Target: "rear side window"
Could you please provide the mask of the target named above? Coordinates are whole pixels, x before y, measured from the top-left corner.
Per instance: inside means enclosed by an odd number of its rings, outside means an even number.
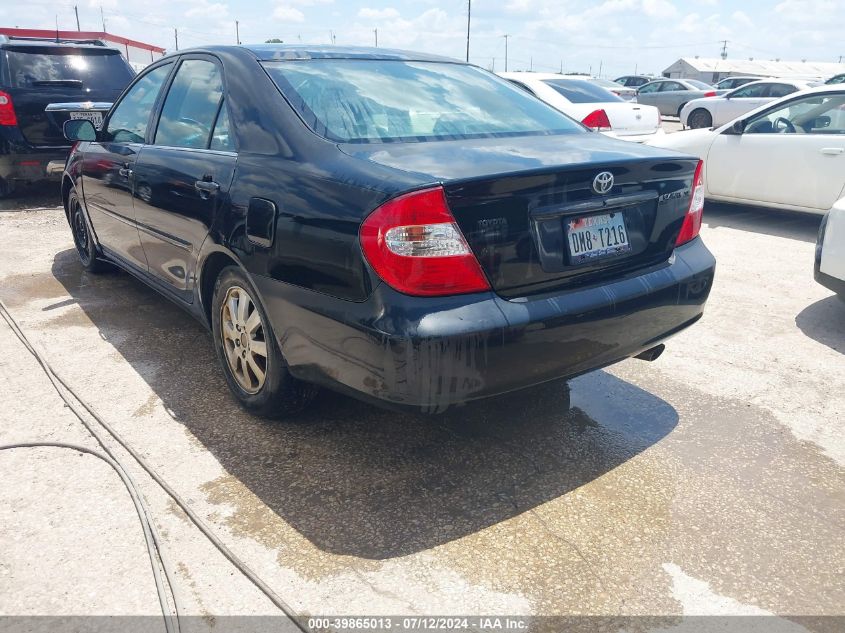
[[[557,92],[573,103],[592,103],[622,101],[622,99],[605,89],[589,81],[577,80],[550,79],[542,81]]]
[[[797,91],[798,89],[794,86],[786,84],[771,84],[771,85],[767,94],[768,97],[779,98],[784,97]]]
[[[133,79],[133,72],[117,51],[96,51],[58,47],[54,49],[46,48],[36,48],[32,50],[6,50],[12,88],[31,88],[54,85],[76,86],[83,89],[89,88],[121,91]]]
[[[181,64],[171,85],[164,103],[154,143],[158,145],[199,149],[207,148],[223,95],[222,79],[218,67],[212,61],[193,59],[188,59]]]
[[[235,151],[235,147],[230,132],[229,121],[225,100],[222,105],[216,122],[210,145],[210,149],[224,151]]]
[[[118,104],[108,120],[106,131],[110,139],[115,142],[121,142],[144,143],[146,132],[152,108],[164,82],[170,72],[172,65],[168,63],[152,70],[138,80],[129,90],[124,97]]]

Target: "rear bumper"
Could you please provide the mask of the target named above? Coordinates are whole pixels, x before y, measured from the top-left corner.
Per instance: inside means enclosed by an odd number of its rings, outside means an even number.
[[[51,147],[41,148],[30,145],[23,140],[17,128],[12,128],[5,130],[0,126],[0,178],[7,180],[37,181],[49,178],[58,179],[61,175],[61,171],[48,173],[48,166],[51,162],[64,164],[70,151],[70,147]]]
[[[381,284],[365,302],[353,303],[332,298],[263,277],[254,277],[291,372],[298,377],[389,404],[437,412],[455,404],[515,390],[555,379],[572,377],[636,355],[699,320],[713,281],[715,260],[699,238],[676,250],[670,262],[613,283],[519,300],[505,300],[490,292],[446,298],[407,297]]]
[[[832,214],[837,214],[840,223],[845,222],[845,205],[840,209],[837,205],[823,217],[820,227],[815,251],[814,266],[814,278],[816,282],[838,294],[845,297],[845,275],[841,278],[828,273],[845,267],[843,262],[832,262],[833,258],[840,253],[833,253],[833,238],[828,236],[828,227]],[[826,267],[822,265],[823,258],[826,258]],[[825,253],[825,242],[828,242],[828,249]],[[839,268],[836,267],[835,263],[839,263]],[[829,272],[823,272],[823,268]]]

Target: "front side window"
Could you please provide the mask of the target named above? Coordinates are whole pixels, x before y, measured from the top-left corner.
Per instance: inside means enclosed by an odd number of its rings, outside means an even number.
[[[663,83],[660,89],[661,92],[676,91],[683,91],[688,89],[681,84],[677,82],[668,81]]]
[[[211,61],[195,59],[189,59],[182,62],[171,85],[163,105],[158,127],[156,131],[154,143],[158,145],[199,149],[207,148],[223,95],[222,78],[217,65]]]
[[[645,85],[640,88],[638,92],[642,94],[646,94],[655,92],[659,91],[661,87],[664,82],[656,82],[654,83],[650,83]]]
[[[129,90],[113,111],[107,124],[106,132],[110,140],[114,142],[120,142],[143,143],[152,109],[161,88],[171,69],[172,64],[165,64],[152,70],[138,80]]]
[[[750,119],[746,126],[745,132],[750,134],[771,133],[804,134],[845,134],[845,94],[841,93],[806,96],[760,114]]]
[[[264,66],[271,78],[310,128],[322,136],[335,141],[356,143],[403,142],[526,135],[541,135],[586,133],[578,124],[553,108],[506,81],[476,67],[456,63],[361,59],[317,59],[297,61],[265,62]]]
[[[606,89],[589,81],[578,80],[550,79],[542,81],[557,92],[573,103],[582,103],[619,102],[623,100]]]

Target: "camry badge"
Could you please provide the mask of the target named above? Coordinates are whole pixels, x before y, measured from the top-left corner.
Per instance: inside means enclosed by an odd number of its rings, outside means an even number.
[[[592,186],[593,190],[599,195],[603,195],[607,193],[612,189],[614,182],[614,177],[612,173],[606,171],[600,173],[594,178]]]

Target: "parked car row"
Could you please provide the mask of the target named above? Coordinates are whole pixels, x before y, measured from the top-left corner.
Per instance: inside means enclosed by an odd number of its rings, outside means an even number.
[[[713,281],[715,261],[699,237],[705,197],[822,212],[842,197],[845,126],[845,87],[797,93],[722,128],[661,135],[659,107],[626,101],[591,78],[530,73],[493,74],[471,65],[430,55],[375,49],[265,45],[216,47],[177,52],[154,62],[133,79],[101,120],[80,102],[43,106],[40,116],[61,127],[72,149],[62,174],[61,195],[77,253],[84,269],[95,274],[111,264],[130,272],[190,312],[209,329],[224,377],[236,399],[249,411],[273,417],[298,411],[322,385],[380,404],[431,412],[557,378],[568,378],[633,356],[653,361],[663,350],[663,341],[700,319]],[[830,214],[817,258],[817,278],[826,285],[840,273],[839,214]],[[678,82],[690,93],[716,93],[714,88],[688,81],[656,80],[644,94],[671,94]],[[771,143],[778,138],[805,138],[784,152]]]
[[[612,93],[595,80],[584,76],[570,76],[529,72],[508,72],[499,75],[564,113],[581,122],[588,127],[609,136],[627,140],[641,142],[663,132],[659,112],[653,107],[627,101]]]

